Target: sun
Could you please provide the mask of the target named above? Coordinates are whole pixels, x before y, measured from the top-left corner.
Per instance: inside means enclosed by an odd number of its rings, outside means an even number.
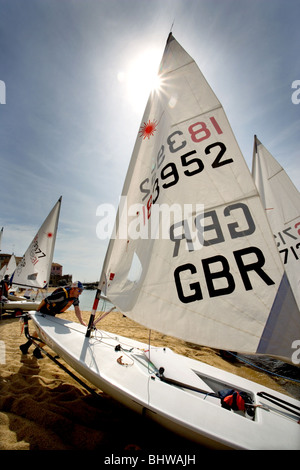
[[[143,112],[148,97],[151,90],[159,89],[160,81],[158,74],[158,70],[161,57],[161,50],[152,48],[144,51],[135,56],[128,64],[127,70],[118,73],[118,80],[126,86],[126,96],[134,110],[140,113]]]

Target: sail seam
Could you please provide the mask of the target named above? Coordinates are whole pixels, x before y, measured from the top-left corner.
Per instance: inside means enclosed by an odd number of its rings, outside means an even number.
[[[295,217],[285,222],[284,221],[284,225],[285,225],[289,224],[298,219],[298,216]]]
[[[186,310],[187,310],[193,314],[197,315],[208,321],[210,321],[219,325],[228,327],[243,334],[250,335],[246,328],[242,328],[238,325],[235,325],[215,317],[210,319],[208,316],[201,312],[185,306]],[[153,291],[149,291],[145,288],[140,290],[146,295],[159,300],[159,296],[153,294]],[[258,330],[257,332],[252,331],[251,334],[252,337],[255,337],[258,342],[261,338],[262,332]],[[153,325],[149,321],[143,325],[149,328],[154,329]],[[258,320],[259,325],[263,329],[265,325],[265,321]],[[176,303],[169,300],[169,304],[176,307]],[[185,340],[184,336],[179,337],[177,332],[177,337],[182,340]],[[234,306],[234,303],[228,300],[228,304]],[[169,333],[173,337],[175,333]],[[210,346],[207,343],[206,346]],[[240,348],[240,352],[243,350]],[[243,352],[249,352],[244,350]]]
[[[252,194],[251,194],[243,196],[237,196],[234,200],[233,198],[231,202],[239,201],[243,201],[254,198],[259,198],[258,194],[256,193]],[[210,205],[206,204],[205,206],[206,210],[212,208],[218,209],[218,208],[228,204],[228,202],[224,199],[221,203],[217,205],[215,204]],[[198,213],[195,211],[193,211],[193,213]]]
[[[268,178],[268,181],[272,180],[271,179],[279,174],[284,171],[282,168],[279,170],[271,176]]]
[[[165,76],[172,74],[172,73],[177,71],[185,67],[194,63],[196,62],[193,60],[191,60],[191,61],[185,64],[180,66],[180,67],[167,71],[169,72],[164,73],[164,77]]]
[[[178,122],[171,125],[172,128],[178,125],[182,124],[186,122],[194,119],[198,117],[206,114],[210,112],[212,112],[218,109],[221,109],[222,107],[223,106],[219,105],[215,107],[203,112],[196,115],[188,118],[184,120]]]

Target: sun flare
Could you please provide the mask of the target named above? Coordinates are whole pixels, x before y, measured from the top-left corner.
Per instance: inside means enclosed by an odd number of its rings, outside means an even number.
[[[140,112],[145,106],[146,101],[151,90],[159,89],[160,85],[160,79],[158,75],[158,69],[161,57],[161,51],[157,49],[149,49],[138,55],[130,62],[126,71],[119,72],[118,77],[119,82],[123,82],[126,87],[126,95],[131,105],[136,111]]]

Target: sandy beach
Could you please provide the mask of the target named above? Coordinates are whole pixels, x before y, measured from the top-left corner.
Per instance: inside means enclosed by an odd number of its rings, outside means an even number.
[[[18,347],[26,341],[22,328],[23,322],[4,313],[0,321],[0,360],[0,450],[95,450],[104,454],[109,452],[122,453],[136,448],[146,452],[156,452],[170,450],[199,451],[199,447],[180,438],[125,408],[97,389],[97,397],[92,394],[46,357],[38,361],[32,354],[33,347],[27,355],[23,355]],[[225,361],[214,351],[208,348],[196,346],[151,331],[151,343],[157,345],[165,345],[177,352],[229,371],[277,390],[300,398],[300,385],[253,369],[237,360],[231,362]],[[111,313],[96,327],[109,331],[114,331],[124,336],[130,336],[148,343],[149,332],[119,313]],[[64,318],[76,320],[73,309],[62,314]],[[83,312],[83,318],[88,322],[89,312]],[[85,383],[94,389],[91,384]]]

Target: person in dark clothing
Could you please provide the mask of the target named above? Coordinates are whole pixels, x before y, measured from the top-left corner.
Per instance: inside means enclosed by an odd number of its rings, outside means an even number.
[[[84,324],[81,316],[81,312],[79,306],[79,296],[84,288],[80,282],[75,282],[69,287],[62,287],[58,288],[50,295],[44,299],[42,301],[37,310],[37,311],[53,316],[62,313],[68,309],[72,304],[74,307],[75,313],[80,323]]]
[[[79,307],[79,296],[82,292],[83,286],[81,282],[78,281],[73,283],[70,287],[63,287],[57,288],[54,292],[44,299],[42,301],[38,307],[36,311],[52,316],[62,313],[68,309],[72,305],[74,306],[74,310],[77,317],[79,321],[82,325],[87,326],[85,322],[83,321],[80,308]],[[32,343],[31,339],[24,344],[20,346],[20,350],[21,350],[23,354],[27,354],[28,350]],[[39,359],[43,357],[38,347],[32,352],[34,356]],[[39,337],[35,331],[32,336],[35,337]],[[45,343],[40,343],[42,348]]]
[[[9,279],[9,275],[5,275],[4,279],[2,279],[0,283],[0,287],[1,293],[0,300],[7,300],[8,298],[8,292],[11,284],[10,283]]]

